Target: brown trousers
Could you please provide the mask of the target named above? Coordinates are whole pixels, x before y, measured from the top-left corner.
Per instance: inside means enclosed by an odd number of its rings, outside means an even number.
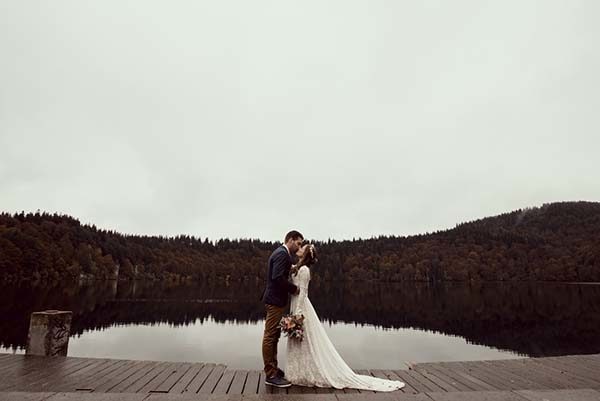
[[[286,307],[281,307],[265,304],[266,310],[266,317],[262,345],[262,351],[264,366],[264,371],[267,378],[274,377],[278,369],[277,354],[277,348],[279,339],[281,334],[281,330],[279,326],[281,318],[284,314]]]

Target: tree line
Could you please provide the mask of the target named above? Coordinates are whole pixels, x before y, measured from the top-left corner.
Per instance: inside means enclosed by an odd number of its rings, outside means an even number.
[[[390,282],[415,281],[600,281],[600,202],[559,202],[515,211],[460,224],[451,229],[410,236],[382,236],[367,239],[315,241],[320,257],[318,265],[313,268],[314,280],[376,280]],[[172,237],[127,235],[85,224],[67,214],[21,213],[0,213],[0,281],[60,281],[84,278],[101,279],[132,279],[222,281],[264,280],[269,255],[280,243],[250,239],[222,239],[216,240],[186,235]]]

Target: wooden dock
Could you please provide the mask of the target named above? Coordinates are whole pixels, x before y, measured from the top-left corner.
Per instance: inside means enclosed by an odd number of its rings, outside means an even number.
[[[71,357],[42,357],[6,354],[0,354],[0,400],[25,399],[35,400],[76,399],[166,400],[187,399],[307,399],[337,400],[346,399],[442,400],[499,399],[515,400],[538,399],[532,394],[545,394],[545,399],[552,400],[551,394],[562,394],[562,399],[600,400],[600,354],[503,360],[427,363],[416,364],[405,370],[361,370],[357,372],[378,377],[400,380],[406,383],[406,387],[397,392],[380,394],[368,391],[327,389],[296,386],[286,389],[277,389],[264,385],[264,374],[257,370],[234,370],[220,364],[125,360]],[[501,395],[510,398],[496,398]]]

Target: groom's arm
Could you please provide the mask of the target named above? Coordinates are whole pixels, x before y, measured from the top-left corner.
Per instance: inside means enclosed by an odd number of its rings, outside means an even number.
[[[282,251],[274,260],[272,272],[272,278],[276,285],[278,287],[294,295],[297,291],[297,286],[289,282],[287,275],[285,274],[289,269],[289,265],[290,263],[288,257]]]

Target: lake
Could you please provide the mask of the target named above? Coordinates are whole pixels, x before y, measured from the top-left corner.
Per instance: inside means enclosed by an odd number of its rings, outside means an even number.
[[[332,283],[314,281],[311,285],[309,295],[331,339],[350,366],[356,369],[378,368],[401,369],[408,362],[496,359],[592,353],[600,353],[600,285],[552,283],[445,283],[441,284],[415,283],[388,284],[369,282]],[[72,334],[69,345],[69,356],[223,363],[233,368],[262,369],[261,348],[264,308],[259,299],[263,289],[262,283],[196,284],[112,281],[78,285],[34,287],[23,285],[0,286],[0,352],[24,353],[30,314],[34,311],[56,309],[73,310]],[[285,338],[281,338],[279,352],[281,365],[285,364]]]

